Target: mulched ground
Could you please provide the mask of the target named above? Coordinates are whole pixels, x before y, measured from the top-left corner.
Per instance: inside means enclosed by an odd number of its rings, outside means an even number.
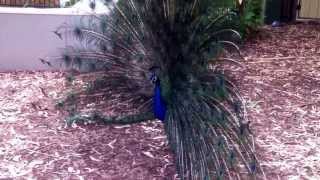
[[[58,99],[65,86],[63,74],[58,72],[12,72],[10,73],[0,73],[0,178],[23,179],[108,179],[149,180],[176,179],[174,162],[167,144],[162,124],[156,121],[129,126],[110,126],[94,125],[66,127],[62,114],[54,108],[56,102],[52,99]],[[240,77],[237,82],[245,98],[252,124],[252,128],[256,141],[255,148],[260,158],[268,179],[320,179],[320,25],[313,24],[297,24],[278,28],[264,27],[260,36],[247,42],[244,46],[244,57],[243,64],[247,67],[233,73],[235,78]]]
[[[130,180],[141,179],[174,179],[175,174],[175,170],[172,157],[165,141],[166,137],[162,131],[163,127],[160,122],[150,122],[137,125],[127,126],[109,126],[95,125],[66,127],[62,114],[54,108],[55,102],[51,99],[58,99],[61,91],[63,91],[64,83],[64,77],[61,73],[39,72],[21,72],[17,73],[0,73],[0,178],[8,178],[45,179],[98,179],[118,180],[126,179]]]
[[[246,43],[244,52],[246,69],[242,71],[244,78],[239,82],[240,88],[246,100],[252,125],[256,139],[257,150],[268,177],[267,179],[320,179],[320,24],[303,24],[291,25],[279,28],[273,28],[267,27],[263,29],[262,37]]]

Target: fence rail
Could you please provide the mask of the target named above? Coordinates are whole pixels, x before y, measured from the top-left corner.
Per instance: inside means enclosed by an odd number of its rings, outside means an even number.
[[[60,5],[59,0],[0,0],[0,6],[15,7],[29,7],[46,8],[56,8],[60,7]]]

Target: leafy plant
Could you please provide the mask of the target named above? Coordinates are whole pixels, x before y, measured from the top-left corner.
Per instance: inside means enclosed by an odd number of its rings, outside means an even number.
[[[76,4],[76,3],[80,1],[81,0],[70,0],[65,2],[64,7],[70,7]]]
[[[237,19],[230,8],[225,8],[225,2],[218,0],[120,0],[117,4],[110,0],[105,0],[111,14],[98,16],[94,15],[87,24],[74,27],[65,25],[64,29],[84,44],[83,48],[68,48],[61,58],[69,67],[80,68],[91,71],[85,74],[81,74],[77,77],[90,82],[84,85],[84,90],[78,89],[72,95],[72,100],[81,105],[92,101],[101,102],[112,101],[112,104],[131,105],[128,111],[122,111],[122,115],[109,117],[97,112],[82,115],[77,114],[69,118],[67,122],[78,121],[101,121],[107,123],[118,123],[123,124],[140,122],[157,118],[163,121],[170,146],[175,155],[178,173],[182,179],[196,179],[231,178],[239,176],[241,167],[247,170],[248,174],[253,176],[258,172],[263,172],[251,145],[252,141],[243,100],[236,87],[219,68],[212,68],[226,61],[237,62],[233,59],[219,57],[227,48],[239,53],[239,47],[235,44],[241,37],[233,28]],[[75,99],[74,94],[79,95]]]
[[[238,6],[240,13],[240,31],[245,35],[247,35],[251,33],[256,32],[259,26],[262,25],[264,16],[263,13],[264,0],[243,0],[242,3],[243,4],[238,4]]]

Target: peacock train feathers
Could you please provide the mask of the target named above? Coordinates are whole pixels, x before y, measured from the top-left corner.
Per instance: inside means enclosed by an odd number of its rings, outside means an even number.
[[[116,3],[111,0],[105,0],[105,4],[109,7],[110,13],[103,15],[93,15],[88,23],[74,27],[70,26],[64,26],[64,30],[73,34],[84,46],[75,48],[67,48],[62,58],[67,65],[92,71],[82,76],[88,76],[99,77],[86,86],[87,99],[97,98],[103,101],[107,101],[113,98],[124,103],[132,103],[134,110],[126,115],[107,117],[94,113],[89,116],[75,116],[74,119],[99,119],[107,123],[134,123],[157,118],[163,122],[170,146],[175,155],[178,173],[181,179],[230,179],[242,177],[245,170],[247,174],[254,177],[257,172],[263,172],[252,147],[252,137],[249,130],[245,107],[236,87],[216,66],[224,60],[235,61],[229,58],[217,58],[227,49],[234,49],[237,53],[239,49],[235,42],[241,38],[238,32],[232,29],[236,15],[229,9],[223,8],[223,3],[219,0],[120,0]],[[72,100],[81,102],[82,95]]]

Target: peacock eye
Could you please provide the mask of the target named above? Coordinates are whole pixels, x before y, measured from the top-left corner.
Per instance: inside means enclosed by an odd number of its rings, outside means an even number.
[[[154,72],[150,72],[149,77],[149,78],[152,83],[156,83],[156,82],[158,78],[157,76]]]

